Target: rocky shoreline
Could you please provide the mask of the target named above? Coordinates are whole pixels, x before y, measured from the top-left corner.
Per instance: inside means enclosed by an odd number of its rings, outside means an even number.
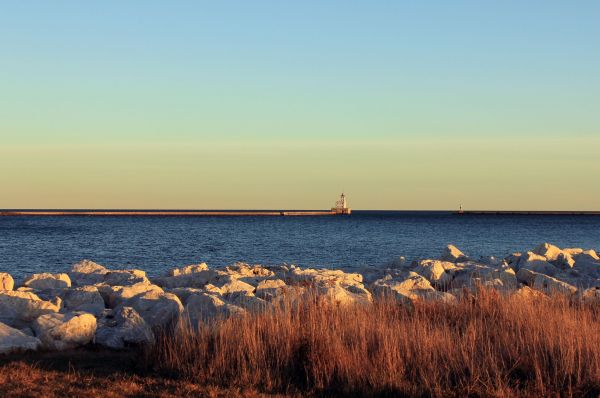
[[[192,325],[233,316],[240,316],[312,298],[331,301],[339,305],[367,305],[378,297],[392,298],[406,305],[422,300],[441,301],[450,305],[466,295],[473,294],[480,288],[492,288],[504,294],[525,299],[542,299],[550,294],[563,294],[578,300],[600,301],[600,258],[595,251],[576,248],[561,249],[547,242],[526,253],[513,253],[503,259],[491,257],[472,259],[450,244],[439,258],[408,261],[401,257],[384,267],[370,267],[355,273],[342,270],[301,268],[292,265],[264,266],[239,263],[224,268],[210,268],[204,263],[173,269],[163,276],[149,278],[143,270],[112,270],[87,259],[74,264],[68,272],[56,274],[45,273],[31,275],[17,285],[9,273],[0,273],[0,354],[31,350],[64,350],[91,344],[117,349],[152,343],[157,332],[183,318]]]

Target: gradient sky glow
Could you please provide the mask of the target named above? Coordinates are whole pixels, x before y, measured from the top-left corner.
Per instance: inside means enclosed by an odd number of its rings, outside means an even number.
[[[349,193],[351,207],[358,209],[454,209],[461,203],[468,209],[523,209],[600,210],[600,2],[594,1],[180,1],[22,1],[5,1],[0,8],[0,208],[168,208],[207,209],[230,208],[328,208],[343,189]]]

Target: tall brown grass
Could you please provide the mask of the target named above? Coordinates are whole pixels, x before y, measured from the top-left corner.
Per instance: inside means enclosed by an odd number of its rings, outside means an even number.
[[[475,295],[463,298],[454,304],[420,302],[410,306],[380,298],[371,305],[342,307],[313,299],[299,305],[288,305],[263,313],[221,320],[210,324],[200,324],[197,332],[182,322],[172,333],[163,335],[149,353],[148,360],[158,371],[199,383],[250,388],[274,392],[307,392],[343,395],[469,396],[598,396],[600,389],[600,306],[588,305],[559,296],[543,299],[526,300],[502,296],[494,291],[482,291]]]

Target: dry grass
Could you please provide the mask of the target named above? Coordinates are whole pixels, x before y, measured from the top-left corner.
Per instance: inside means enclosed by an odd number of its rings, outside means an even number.
[[[0,397],[138,397],[239,397],[243,396],[258,397],[274,394],[289,396],[309,395],[384,396],[584,396],[597,397],[600,393],[600,306],[584,305],[559,296],[547,300],[525,301],[502,297],[493,291],[482,291],[479,295],[461,300],[458,304],[420,303],[411,308],[388,300],[379,300],[372,305],[341,308],[316,300],[266,313],[218,321],[211,325],[202,325],[197,333],[182,325],[171,334],[162,336],[157,345],[145,351],[112,352],[92,347],[67,353],[36,353],[0,358]]]
[[[56,354],[45,353],[29,355],[19,359],[4,360],[0,367],[0,397],[6,398],[15,397],[47,398],[60,397],[94,398],[141,397],[159,397],[163,398],[192,397],[222,398],[251,397],[259,398],[272,395],[260,393],[254,389],[226,388],[163,377],[159,375],[142,371],[130,361],[139,361],[142,357],[136,353],[108,352],[99,353],[87,350]]]
[[[420,303],[411,308],[388,300],[379,300],[372,305],[340,308],[315,300],[296,306],[256,315],[223,320],[211,325],[200,325],[198,333],[181,324],[173,335],[165,335],[149,354],[148,360],[162,373],[196,383],[245,388],[255,388],[265,391],[343,395],[465,396],[598,396],[600,392],[600,308],[579,303],[557,296],[550,299],[529,301],[503,297],[493,291],[482,291],[476,297],[463,298],[458,304]]]

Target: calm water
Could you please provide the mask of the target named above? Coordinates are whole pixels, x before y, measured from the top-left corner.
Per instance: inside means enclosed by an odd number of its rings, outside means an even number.
[[[213,266],[227,265],[237,261],[270,265],[285,262],[302,266],[353,267],[364,266],[379,266],[400,255],[409,258],[437,256],[446,244],[453,243],[470,256],[489,255],[504,256],[513,251],[530,249],[546,240],[558,245],[600,249],[600,216],[460,216],[442,212],[357,212],[351,216],[299,217],[0,217],[0,272],[9,272],[18,278],[28,273],[66,271],[73,262],[88,258],[111,268],[134,267],[144,269],[152,276],[172,267],[204,261]]]

